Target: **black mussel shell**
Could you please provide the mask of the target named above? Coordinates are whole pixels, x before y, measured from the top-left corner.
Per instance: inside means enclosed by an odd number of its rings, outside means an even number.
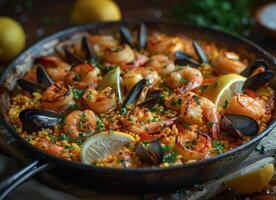
[[[160,100],[160,96],[151,96],[153,97],[146,98],[144,101],[137,105],[137,107],[145,107],[150,108],[158,104],[159,104]]]
[[[45,88],[50,87],[53,83],[54,82],[47,72],[43,66],[39,65],[37,68],[36,72],[37,80],[40,86],[44,87]]]
[[[133,43],[132,45],[133,40],[132,36],[128,28],[127,28],[123,26],[121,26],[119,31],[121,39],[121,43],[126,44],[127,44],[132,48],[134,48]]]
[[[23,130],[28,132],[29,133],[35,132],[41,130],[43,129],[41,128],[50,128],[56,125],[62,121],[63,117],[61,114],[55,112],[43,110],[35,109],[25,109],[19,113],[19,118],[22,123],[22,128]]]
[[[176,51],[175,54],[176,59],[192,59],[194,58],[190,55],[184,52],[180,51]]]
[[[155,141],[147,142],[141,142],[137,144],[135,151],[136,155],[140,158],[141,161],[147,164],[154,165],[160,164],[162,161],[164,156],[164,152],[162,148],[161,144],[159,140],[153,140]]]
[[[68,47],[65,47],[64,50],[66,57],[66,58],[70,64],[75,65],[81,64],[85,63],[84,60],[83,60],[78,56],[73,53]]]
[[[147,83],[146,79],[143,79],[141,80],[135,84],[132,88],[127,94],[122,104],[122,108],[126,107],[126,106],[135,102],[140,96],[143,90],[147,84]]]
[[[45,88],[39,85],[33,83],[29,81],[23,79],[19,79],[18,81],[17,79],[17,83],[21,88],[22,89],[29,92],[31,94],[35,92],[37,92],[42,93],[45,89]]]
[[[260,88],[270,81],[273,77],[275,74],[275,72],[271,70],[267,70],[265,71],[248,78],[245,82],[242,89],[245,90],[247,89],[256,90]]]
[[[209,64],[209,60],[206,54],[205,53],[205,52],[199,44],[199,43],[194,40],[191,42],[193,43],[193,47],[194,47],[197,54],[201,62],[202,63]]]
[[[143,23],[141,23],[139,27],[138,36],[139,48],[140,50],[145,48],[146,47],[147,39],[147,29],[145,24]]]
[[[265,70],[264,71],[268,70],[269,66],[268,65],[263,59],[258,59],[256,60],[251,64],[246,67],[240,74],[241,75],[247,77],[249,77],[257,68],[261,67]]]
[[[190,65],[192,67],[196,68],[200,66],[200,63],[199,63],[193,59],[191,58],[192,59],[188,58],[183,58],[179,59],[176,59],[174,62],[175,65],[186,66],[186,65]]]
[[[257,122],[253,119],[249,117],[243,115],[227,114],[222,118],[222,129],[227,133],[237,138],[241,138],[243,136],[253,137],[257,135],[259,130],[259,127]]]
[[[146,98],[144,99],[148,99],[154,97],[159,97],[159,99],[162,93],[162,91],[160,90],[153,90],[155,91],[151,91],[146,94]]]
[[[82,39],[82,47],[86,54],[86,59],[90,62],[92,62],[96,61],[97,57],[96,59],[96,55],[89,41],[88,40],[88,39],[85,35]]]

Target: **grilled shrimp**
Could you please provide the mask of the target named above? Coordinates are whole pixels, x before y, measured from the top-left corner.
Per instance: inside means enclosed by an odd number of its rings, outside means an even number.
[[[182,87],[181,88],[181,90],[184,92],[192,90],[198,87],[202,84],[203,78],[203,77],[200,71],[197,69],[190,67],[187,66],[187,67],[180,68],[173,72],[169,74],[165,77],[165,81],[170,88],[174,89]]]
[[[193,126],[188,127],[190,128],[184,130],[179,133],[176,144],[175,146],[177,151],[181,154],[183,159],[186,161],[197,160],[201,160],[208,156],[209,153],[211,149],[211,141],[209,136],[205,134],[199,132],[197,127]]]
[[[154,69],[146,67],[138,67],[128,71],[125,75],[124,73],[123,80],[124,84],[126,87],[128,91],[139,81],[143,79],[146,79],[148,82],[148,84],[152,85],[156,84],[159,80],[160,78],[158,74]]]
[[[234,73],[238,74],[242,72],[245,68],[246,67],[245,64],[240,61],[239,57],[236,53],[232,52],[221,52],[218,57],[212,62],[212,66],[217,74],[225,74]]]
[[[83,96],[82,97],[87,106],[97,114],[102,113],[109,113],[115,109],[116,109],[117,105],[116,97],[115,93],[111,87],[108,87],[100,91],[95,90],[93,87],[88,87]]]
[[[66,77],[65,79],[65,83],[68,84],[76,86],[78,88],[85,88],[90,85],[96,88],[98,84],[102,79],[100,70],[96,67],[90,64],[80,64],[72,69]]]
[[[45,138],[41,137],[35,144],[35,146],[39,148],[40,149],[41,149],[47,153],[52,154],[50,155],[54,155],[58,157],[61,156],[61,155],[65,149],[64,148],[63,146],[60,146],[51,142]]]
[[[148,38],[147,46],[147,50],[148,50],[150,54],[164,54],[169,55],[174,54],[176,51],[181,50],[179,51],[183,50],[184,45],[182,39],[179,37],[175,37],[167,36],[163,34],[159,34],[155,33]]]
[[[54,81],[60,81],[64,80],[64,79],[69,72],[71,68],[71,66],[67,63],[60,59],[59,57],[55,56],[43,56],[36,59],[38,63],[42,64],[44,68],[48,71],[47,72]]]
[[[152,68],[158,72],[161,76],[165,76],[170,73],[174,71],[176,67],[175,66],[174,61],[167,56],[160,54],[156,55],[155,55],[150,58],[149,62],[147,62],[146,66]]]
[[[194,125],[192,124],[199,125],[207,125],[210,127],[210,131],[212,138],[217,139],[218,139],[220,131],[220,125],[219,127],[220,119],[220,115],[215,105],[209,100],[203,97],[201,97],[192,92],[188,92],[182,95],[182,102],[180,118],[183,121],[189,124]]]
[[[129,63],[134,61],[135,59],[135,54],[133,50],[127,45],[126,45],[115,46],[117,47],[106,48],[104,51],[104,58],[106,62],[111,63],[119,64],[124,63]]]
[[[57,111],[61,111],[66,110],[69,105],[74,103],[73,98],[73,94],[69,87],[70,86],[63,85],[65,84],[61,81],[53,83],[49,88],[48,88],[43,92],[41,100],[42,106],[45,109]]]
[[[154,133],[158,132],[166,125],[173,123],[171,120],[167,120],[163,118],[160,116],[154,115],[154,113],[150,112],[148,108],[142,107],[144,108],[136,107],[135,108],[129,111],[124,121],[124,124],[129,131],[139,134],[143,135],[144,134]]]
[[[245,94],[235,94],[231,99],[226,109],[226,113],[229,114],[238,114],[247,116],[252,118],[256,120],[260,119],[262,115],[264,115],[266,111],[264,101],[258,98],[253,98]]]
[[[106,35],[93,35],[89,37],[89,40],[94,50],[97,55],[98,56],[102,57],[106,48],[109,48],[114,47],[118,45],[118,41],[112,36]]]
[[[73,139],[75,139],[79,137],[80,135],[80,133],[92,133],[95,131],[96,127],[97,118],[93,111],[89,110],[86,110],[82,111],[76,110],[67,115],[64,121],[64,131],[67,136]]]

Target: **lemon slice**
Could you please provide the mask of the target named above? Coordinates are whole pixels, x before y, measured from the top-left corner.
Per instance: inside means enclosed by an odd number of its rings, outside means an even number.
[[[71,20],[74,24],[78,24],[94,22],[101,21],[111,21],[120,20],[121,18],[121,13],[120,9],[116,3],[114,1],[110,0],[77,0],[73,6],[71,14]]]
[[[239,170],[239,175],[234,178],[232,178],[229,180],[225,180],[225,182],[224,182],[226,186],[233,189],[237,192],[244,194],[249,194],[254,193],[259,191],[263,188],[268,185],[272,178],[274,173],[274,166],[271,162],[269,163],[267,159],[263,159],[257,163],[252,164],[245,168],[243,168],[240,172]]]
[[[82,146],[80,154],[82,163],[86,164],[90,164],[98,160],[105,159],[108,155],[112,155],[125,145],[126,143],[134,141],[134,139],[131,135],[121,132],[113,131],[115,132],[102,132],[90,137]]]
[[[218,108],[222,108],[226,106],[229,101],[234,94],[243,92],[242,91],[242,87],[246,79],[246,78],[237,74],[229,74],[218,77],[214,83],[207,88],[203,94],[203,96],[207,98],[213,102]]]

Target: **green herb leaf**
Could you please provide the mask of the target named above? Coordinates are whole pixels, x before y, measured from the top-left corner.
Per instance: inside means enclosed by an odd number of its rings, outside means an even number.
[[[172,152],[165,154],[163,158],[163,162],[172,163],[174,163],[175,162],[178,155],[178,153],[176,152]]]

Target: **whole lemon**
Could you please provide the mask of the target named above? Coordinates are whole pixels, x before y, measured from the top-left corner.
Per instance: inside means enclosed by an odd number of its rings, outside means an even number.
[[[7,61],[13,58],[19,53],[22,51],[25,45],[25,34],[23,29],[19,23],[13,19],[8,17],[0,17],[0,61]]]
[[[71,14],[71,19],[72,23],[77,24],[78,24],[101,21],[113,21],[120,20],[121,18],[121,12],[118,6],[114,1],[110,0],[77,0],[73,6],[73,8]]]

